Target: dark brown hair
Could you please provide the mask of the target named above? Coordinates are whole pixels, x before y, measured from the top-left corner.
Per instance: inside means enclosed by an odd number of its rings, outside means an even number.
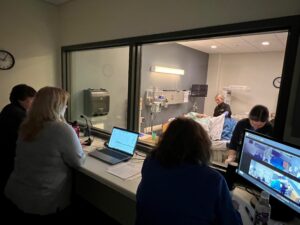
[[[167,167],[179,165],[185,163],[189,163],[196,164],[200,163],[204,164],[208,164],[210,160],[211,154],[211,142],[208,135],[201,125],[193,120],[188,118],[180,117],[172,121],[163,135],[158,144],[157,148],[152,151],[151,156],[157,159],[162,165]]]
[[[262,105],[255,105],[251,110],[249,115],[249,119],[256,121],[265,122],[267,122],[269,118],[269,111],[267,107]]]
[[[11,91],[10,96],[9,98],[11,103],[17,103],[19,101],[23,101],[27,98],[30,97],[34,97],[36,93],[35,89],[27,85],[23,84],[19,84],[19,85],[14,86]]]

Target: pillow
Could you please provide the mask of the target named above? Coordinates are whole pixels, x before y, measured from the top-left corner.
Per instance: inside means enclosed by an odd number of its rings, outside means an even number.
[[[190,112],[185,115],[186,117],[194,119],[197,122],[205,129],[212,141],[213,140],[220,140],[222,134],[225,116],[225,114],[223,114],[217,117],[209,117],[198,118],[196,115],[198,114],[194,112]]]
[[[220,114],[222,115],[215,117],[210,117],[211,123],[209,131],[209,135],[212,141],[213,140],[221,140],[221,137],[223,129],[225,117],[225,114]]]

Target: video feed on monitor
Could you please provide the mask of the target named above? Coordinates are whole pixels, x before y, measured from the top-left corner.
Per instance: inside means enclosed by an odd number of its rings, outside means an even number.
[[[238,174],[245,178],[260,188],[267,191],[276,198],[299,213],[300,213],[300,150],[262,135],[248,131],[246,131],[244,137],[242,150],[238,170]]]

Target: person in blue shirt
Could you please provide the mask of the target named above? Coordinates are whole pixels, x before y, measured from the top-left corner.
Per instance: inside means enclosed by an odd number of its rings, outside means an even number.
[[[213,224],[224,225],[233,225],[242,224],[240,215],[233,206],[230,194],[225,180],[222,175],[208,166],[211,155],[211,142],[207,134],[200,124],[191,119],[181,117],[172,121],[160,140],[158,145],[145,160],[142,169],[142,178],[137,191],[136,225],[191,225],[195,224],[200,225],[209,225]]]

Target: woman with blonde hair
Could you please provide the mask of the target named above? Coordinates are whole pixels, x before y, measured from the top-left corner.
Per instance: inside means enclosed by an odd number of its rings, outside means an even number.
[[[84,163],[85,156],[78,138],[71,126],[66,123],[64,116],[67,107],[67,103],[69,95],[65,90],[54,87],[44,87],[38,91],[26,119],[21,125],[17,144],[14,170],[11,174],[5,189],[5,195],[23,212],[27,214],[44,215],[54,214],[66,208],[70,204],[71,184],[71,168],[75,168],[80,166]]]

